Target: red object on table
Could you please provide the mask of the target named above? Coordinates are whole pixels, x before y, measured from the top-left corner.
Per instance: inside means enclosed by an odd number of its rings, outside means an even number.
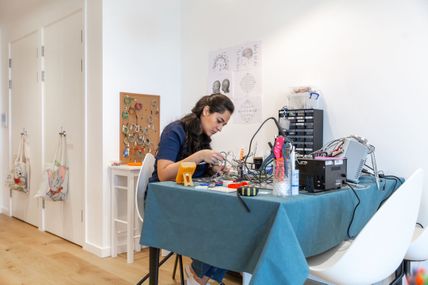
[[[250,184],[246,181],[242,181],[242,182],[231,183],[227,185],[229,186],[226,187],[234,189],[238,189],[239,187],[248,185]]]

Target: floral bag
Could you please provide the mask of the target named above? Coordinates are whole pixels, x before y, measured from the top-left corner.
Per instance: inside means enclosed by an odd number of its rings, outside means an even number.
[[[21,134],[21,139],[17,151],[17,155],[12,167],[11,172],[7,178],[7,183],[10,189],[20,191],[26,193],[29,191],[30,181],[30,159],[29,148],[27,142],[27,137],[25,133]]]
[[[60,133],[60,136],[53,163],[49,164],[46,168],[43,173],[42,182],[38,192],[34,197],[41,197],[55,201],[63,201],[66,199],[68,191],[68,181],[69,171],[67,158],[66,143],[66,138],[65,133]]]

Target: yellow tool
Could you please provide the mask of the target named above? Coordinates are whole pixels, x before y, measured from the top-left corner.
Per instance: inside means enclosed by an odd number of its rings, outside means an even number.
[[[184,186],[193,186],[192,176],[195,171],[196,167],[196,163],[194,162],[181,162],[179,166],[179,167],[176,178],[176,183],[180,184],[184,183]]]

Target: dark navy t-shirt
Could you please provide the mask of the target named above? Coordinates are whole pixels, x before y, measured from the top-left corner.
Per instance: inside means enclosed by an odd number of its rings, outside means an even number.
[[[161,135],[154,168],[154,171],[151,178],[150,178],[149,182],[158,182],[159,180],[157,172],[157,161],[161,159],[169,160],[175,162],[180,161],[184,147],[186,136],[185,131],[183,125],[181,121],[174,121],[165,127]],[[205,175],[208,170],[208,164],[204,164],[202,165],[198,165],[194,174],[193,177],[201,177]]]

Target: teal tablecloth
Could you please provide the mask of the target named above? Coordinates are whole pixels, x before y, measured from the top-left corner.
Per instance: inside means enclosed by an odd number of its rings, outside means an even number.
[[[247,212],[234,193],[224,193],[211,190],[201,190],[180,186],[172,182],[151,183],[148,190],[144,220],[140,243],[147,246],[166,249],[183,255],[192,257],[212,265],[234,271],[252,273],[253,277],[250,284],[303,284],[308,274],[308,268],[305,257],[313,256],[334,247],[347,238],[347,231],[357,199],[349,188],[316,194],[301,194],[297,196],[283,198],[267,195],[244,198],[251,210],[251,214]],[[361,203],[356,212],[350,233],[355,236],[375,212],[382,200],[389,196],[394,189],[394,181],[381,181],[382,190],[378,190],[372,178],[363,176],[357,190]]]

